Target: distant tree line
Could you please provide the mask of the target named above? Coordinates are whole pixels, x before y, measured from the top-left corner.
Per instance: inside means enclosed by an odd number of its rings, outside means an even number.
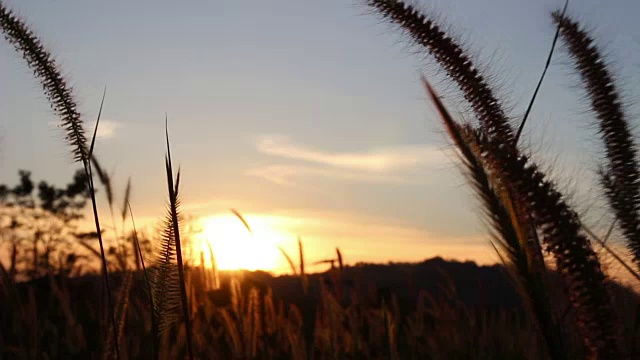
[[[21,170],[18,173],[18,183],[13,186],[0,183],[0,252],[8,254],[8,265],[3,262],[3,266],[12,278],[34,278],[49,273],[81,271],[83,260],[87,260],[87,256],[78,254],[76,244],[95,238],[95,233],[79,232],[78,227],[79,223],[84,217],[83,213],[89,197],[85,172],[79,169],[65,187],[58,187],[43,180],[36,184],[32,179],[31,171]]]

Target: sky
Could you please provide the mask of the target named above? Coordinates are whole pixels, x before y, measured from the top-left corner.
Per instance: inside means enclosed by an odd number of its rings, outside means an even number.
[[[128,176],[133,184],[132,206],[139,223],[152,224],[163,215],[165,202],[164,147],[164,117],[168,115],[173,161],[181,167],[183,212],[198,218],[230,217],[228,208],[238,209],[267,233],[277,228],[276,243],[293,252],[297,235],[305,239],[306,256],[312,260],[330,257],[339,246],[349,264],[359,261],[416,261],[435,256],[488,263],[497,261],[479,214],[479,207],[466,183],[437,117],[420,82],[421,74],[432,80],[459,119],[472,118],[457,92],[419,49],[408,46],[403,36],[356,0],[290,1],[85,1],[12,1],[4,1],[29,23],[55,57],[74,90],[88,127],[94,123],[104,87],[107,92],[95,153],[113,174],[117,193],[122,195]],[[421,5],[461,39],[493,77],[515,123],[522,116],[546,58],[554,32],[548,13],[563,6],[561,1],[493,0],[422,1]],[[594,123],[565,53],[558,51],[525,131],[524,145],[547,167],[581,212],[600,201],[594,189],[594,174],[600,154]],[[19,56],[4,40],[0,46],[0,183],[16,183],[18,169],[31,169],[34,178],[65,185],[76,168],[44,95]],[[572,1],[568,12],[587,24],[607,53],[625,91],[630,113],[637,115],[639,35],[636,1]],[[599,212],[592,207],[587,217],[597,226],[604,225]]]

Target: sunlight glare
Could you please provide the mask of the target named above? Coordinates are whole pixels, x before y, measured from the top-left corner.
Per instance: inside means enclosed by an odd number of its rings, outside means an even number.
[[[281,265],[281,261],[278,246],[287,235],[273,227],[266,221],[258,216],[245,216],[253,231],[253,235],[248,231],[239,219],[232,215],[220,215],[205,218],[201,220],[203,230],[200,236],[200,249],[205,255],[205,266],[211,267],[211,262],[209,258],[209,248],[207,242],[211,245],[214,253],[217,269],[222,270],[236,270],[240,269],[272,271]]]

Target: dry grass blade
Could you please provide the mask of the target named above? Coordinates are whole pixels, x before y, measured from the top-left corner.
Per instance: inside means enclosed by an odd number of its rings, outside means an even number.
[[[113,204],[114,199],[114,195],[110,177],[108,173],[104,170],[95,156],[94,155],[91,159],[92,166],[92,170],[95,170],[97,175],[100,182],[104,188],[108,204],[111,208]]]
[[[287,261],[291,269],[294,276],[298,275],[297,274],[297,270],[295,265],[292,259],[282,246],[278,246],[279,251],[280,251]]]
[[[146,288],[149,298],[149,304],[152,308],[150,312],[151,320],[152,342],[152,355],[154,359],[157,358],[156,347],[157,335],[157,320],[153,309],[154,303],[153,294],[153,290],[148,272],[145,263],[140,244],[137,230],[131,206],[127,200],[126,207],[129,212],[132,224],[133,232],[133,238],[135,245],[136,249],[137,257],[140,261],[142,268],[144,276]]]
[[[308,288],[308,280],[305,271],[305,266],[304,255],[303,244],[300,237],[299,239],[298,237],[299,260],[299,274],[301,277],[301,279],[305,293],[307,292]]]
[[[609,227],[606,234],[605,235],[603,241],[604,242],[606,243],[610,237],[613,232],[614,229],[616,225],[617,220],[614,220]]]
[[[111,288],[108,273],[108,267],[104,249],[104,245],[97,207],[97,202],[95,194],[95,189],[93,179],[93,174],[90,160],[85,162],[85,169],[88,179],[88,186],[90,195],[95,226],[100,248],[100,255],[102,266],[102,272],[105,285],[107,292],[107,299],[110,312],[111,324],[113,331],[113,338],[116,339],[115,349],[116,359],[120,360],[120,350],[117,342],[119,338],[117,333],[118,329],[115,317],[115,309],[113,304]]]
[[[250,226],[241,213],[239,212],[235,209],[230,209],[230,210],[243,224],[247,230],[252,236],[253,234],[253,232]]]
[[[609,203],[615,214],[637,266],[640,270],[640,169],[637,157],[637,150],[613,75],[608,68],[605,60],[594,40],[589,34],[581,28],[579,23],[558,12],[554,12],[552,16],[554,21],[561,29],[561,35],[575,63],[576,70],[580,75],[588,97],[591,103],[591,108],[597,117],[601,136],[605,146],[605,152],[608,162],[601,174],[601,182],[605,190]]]
[[[343,259],[341,251],[340,252],[339,248],[336,248],[337,259],[339,267],[340,272],[342,273],[344,269]]]
[[[537,253],[537,248],[531,246],[526,232],[527,224],[523,223],[523,217],[517,215],[516,206],[508,190],[499,184],[496,178],[491,176],[482,159],[473,133],[469,133],[454,121],[427,81],[422,78],[425,87],[442,118],[447,132],[458,150],[465,169],[465,174],[481,202],[484,215],[491,230],[492,244],[503,262],[511,272],[517,288],[525,303],[530,309],[533,319],[539,326],[549,354],[552,359],[567,359],[566,350],[563,345],[560,327],[554,316],[551,304],[547,295],[543,277],[546,272],[544,263]]]
[[[125,192],[122,209],[121,215],[122,221],[123,223],[126,219],[127,211],[129,204],[131,193],[131,179],[129,176],[125,190]]]
[[[120,353],[118,341],[119,337],[117,333],[118,329],[115,317],[115,308],[113,304],[111,288],[108,273],[108,267],[104,249],[104,245],[97,207],[97,200],[96,200],[91,163],[87,160],[85,170],[88,176],[88,183],[89,187],[95,226],[96,226],[96,233],[98,238],[102,263],[102,271],[107,293],[108,306],[109,306],[111,322],[111,326],[113,330],[113,337],[116,341],[115,348],[116,359],[120,360]]]
[[[638,280],[640,280],[640,275],[625,261],[612,249],[606,244],[606,238],[603,240],[599,238],[596,234],[587,227],[583,225],[583,227],[588,234],[601,246],[621,264],[632,276]]]
[[[124,275],[124,279],[117,297],[119,301],[116,307],[116,311],[118,331],[114,333],[119,334],[120,338],[114,341],[113,336],[114,332],[110,333],[106,341],[108,347],[104,353],[104,359],[110,359],[113,355],[114,348],[112,347],[121,342],[129,304],[130,293],[133,281],[133,273],[129,271]]]
[[[101,258],[101,253],[83,240],[78,240],[78,244],[88,250],[99,259]]]
[[[219,283],[217,266],[214,252],[212,247],[209,241],[206,241],[207,244],[209,252],[211,265],[211,269],[213,276],[213,289],[217,289],[219,287]]]
[[[167,181],[169,197],[170,217],[171,217],[176,250],[181,300],[185,324],[189,359],[194,360],[191,322],[188,302],[182,253],[178,215],[178,208],[179,204],[178,195],[178,186],[180,177],[180,173],[178,172],[174,188],[173,173],[171,159],[168,131],[168,123],[166,118],[165,126],[167,153],[165,160],[167,177]]]
[[[106,96],[106,86],[103,91],[103,93],[97,117],[96,122],[94,129],[94,133],[93,133],[91,142],[88,154],[89,159],[93,156],[93,152],[97,135],[97,132],[100,120],[105,98]]]
[[[550,51],[549,52],[543,71],[540,77],[528,106],[523,117],[523,119],[517,131],[515,141],[517,143],[521,135],[525,125],[538,93],[546,74],[551,62],[558,38],[559,38],[561,26],[558,23]],[[565,0],[565,3],[562,12],[562,16],[563,18],[568,6],[569,0]]]

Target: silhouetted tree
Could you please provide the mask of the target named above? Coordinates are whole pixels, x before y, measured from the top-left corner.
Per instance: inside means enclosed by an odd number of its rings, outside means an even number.
[[[28,277],[36,277],[48,273],[64,271],[68,273],[83,256],[76,254],[72,245],[74,240],[95,236],[91,233],[85,234],[78,233],[78,220],[83,219],[83,211],[89,195],[84,171],[78,170],[69,184],[61,188],[41,180],[36,187],[29,171],[20,170],[18,184],[14,186],[0,185],[0,243],[9,247],[10,274],[14,277],[19,274]]]

